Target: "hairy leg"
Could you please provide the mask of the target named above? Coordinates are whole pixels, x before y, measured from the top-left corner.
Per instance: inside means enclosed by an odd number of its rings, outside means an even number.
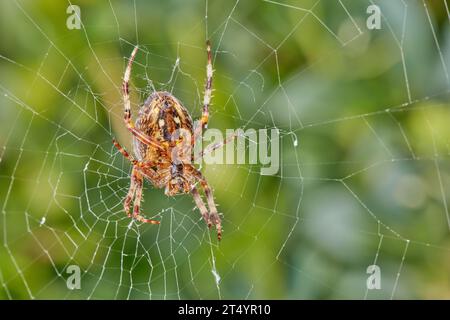
[[[113,141],[112,139],[114,145],[123,156],[131,162],[132,162],[133,165],[138,165],[138,161],[133,158],[114,138],[113,137]]]
[[[124,205],[124,210],[126,214],[127,212],[128,217],[131,217],[130,210],[130,205],[133,199],[134,195],[136,191],[136,176],[137,178],[136,168],[139,164],[139,162],[132,157],[115,139],[113,139],[113,143],[114,145],[123,156],[133,164],[133,167],[131,175],[131,181],[129,189],[126,197],[125,197],[123,205]]]
[[[212,84],[213,76],[212,59],[211,48],[209,40],[206,42],[207,50],[207,58],[206,77],[205,90],[203,99],[203,103],[202,114],[199,125],[195,129],[194,135],[193,139],[196,139],[201,134],[202,130],[206,128],[208,124],[209,118],[209,106],[211,101],[212,93]]]
[[[150,145],[157,148],[164,149],[156,140],[145,134],[135,127],[134,123],[132,122],[131,115],[131,106],[129,92],[129,82],[131,73],[132,65],[138,49],[137,45],[133,50],[128,62],[124,75],[122,87],[122,91],[124,103],[124,121],[127,128],[138,140],[145,144]]]
[[[135,174],[134,176],[136,179],[136,189],[134,203],[133,214],[133,218],[141,222],[145,223],[156,224],[160,224],[160,221],[145,218],[140,215],[140,205],[142,200],[143,180],[142,174],[137,170],[134,170]]]
[[[135,46],[129,59],[124,75],[122,87],[123,96],[124,104],[124,120],[126,124],[131,124],[131,106],[129,94],[129,83],[131,72],[132,64],[136,55],[138,48],[139,47]]]
[[[128,217],[131,217],[130,210],[130,205],[133,199],[134,195],[136,191],[136,185],[135,168],[133,167],[132,173],[130,186],[126,197],[125,197],[123,205],[124,205],[124,210]]]
[[[147,168],[153,164],[144,162],[140,162],[136,160],[113,138],[113,143],[122,155],[133,163],[133,167],[131,175],[131,183],[126,197],[124,201],[124,209],[128,216],[131,217],[130,210],[130,206],[134,196],[133,218],[141,222],[155,224],[159,224],[160,222],[155,220],[147,219],[143,218],[139,213],[140,209],[140,203],[142,199],[143,179],[142,172],[141,174],[140,169],[144,170],[145,175],[149,177],[154,179],[153,171]]]
[[[213,196],[212,192],[206,180],[200,180],[200,182],[204,190],[207,200],[208,206],[210,210],[209,218],[211,223],[215,225],[217,230],[217,234],[218,240],[221,240],[222,234],[221,220],[216,207]]]
[[[197,207],[198,207],[202,216],[210,229],[211,225],[211,222],[209,218],[209,214],[207,209],[196,187],[193,187],[191,191],[191,195],[192,194]]]
[[[209,222],[216,226],[218,240],[221,240],[222,235],[222,231],[221,220],[214,201],[213,193],[206,180],[203,176],[200,171],[197,170],[194,166],[190,165],[185,165],[190,172],[200,183],[202,187],[206,197],[209,210]]]

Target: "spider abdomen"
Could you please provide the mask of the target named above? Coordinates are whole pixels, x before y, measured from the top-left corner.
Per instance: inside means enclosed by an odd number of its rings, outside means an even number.
[[[186,109],[177,98],[167,92],[156,92],[149,96],[145,103],[140,109],[136,124],[137,129],[156,140],[162,145],[166,147],[167,151],[178,143],[180,139],[187,136],[185,134],[193,135],[193,123],[191,118]],[[136,138],[134,140],[134,153],[139,160],[157,160],[164,156],[161,150],[142,143]],[[166,155],[166,159],[160,159],[170,162]]]

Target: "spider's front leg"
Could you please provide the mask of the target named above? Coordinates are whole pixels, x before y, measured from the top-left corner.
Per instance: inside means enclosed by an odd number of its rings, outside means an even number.
[[[135,127],[131,117],[131,105],[129,93],[129,82],[131,74],[132,66],[134,60],[137,53],[138,47],[136,46],[132,52],[127,65],[124,75],[123,79],[122,90],[124,105],[124,121],[127,128],[140,142],[160,149],[164,149],[156,140],[142,132],[142,131]]]
[[[203,100],[202,116],[201,117],[199,126],[195,130],[194,137],[198,137],[201,133],[203,129],[206,129],[208,124],[209,118],[209,106],[211,101],[212,95],[213,68],[212,65],[212,57],[210,41],[209,40],[206,42],[207,50],[207,58],[206,77],[205,90]]]
[[[200,184],[201,184],[205,193],[205,195],[207,199],[208,206],[210,210],[209,218],[210,222],[211,223],[216,226],[218,240],[220,241],[222,236],[222,231],[221,220],[215,204],[212,192],[205,178],[202,179],[204,180],[200,180]]]
[[[124,200],[123,205],[125,213],[127,214],[129,218],[131,217],[130,210],[130,206],[133,199],[134,195],[136,191],[136,177],[134,173],[135,170],[133,166],[130,186],[128,191],[127,195]]]

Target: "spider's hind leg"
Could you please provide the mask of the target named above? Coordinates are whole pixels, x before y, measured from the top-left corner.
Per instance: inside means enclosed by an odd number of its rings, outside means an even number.
[[[140,222],[154,224],[160,224],[160,221],[149,219],[147,219],[140,215],[140,205],[142,200],[143,180],[142,174],[137,170],[134,167],[133,170],[132,179],[135,179],[136,189],[134,202],[133,213],[133,218]]]
[[[138,176],[136,171],[135,166],[138,165],[138,161],[133,158],[115,139],[113,139],[113,143],[114,145],[123,156],[133,164],[133,167],[131,175],[131,181],[129,189],[123,203],[124,209],[124,210],[128,216],[129,217],[131,217],[130,210],[130,206],[133,199],[134,195],[135,194],[137,185],[136,182]]]
[[[211,223],[216,226],[218,240],[220,241],[222,236],[222,231],[221,220],[215,204],[212,192],[206,180],[204,178],[203,180],[199,180],[204,190],[207,200],[208,206],[210,210],[209,216],[210,222]]]
[[[202,213],[202,215],[207,222],[209,227],[214,224],[216,228],[218,240],[220,241],[222,236],[222,230],[221,219],[217,210],[214,200],[213,193],[206,180],[203,176],[201,172],[191,165],[187,166],[187,167],[190,172],[200,183],[205,194],[207,202],[209,209],[208,213],[205,205],[198,194],[199,193],[195,194],[196,189],[193,187],[192,192],[197,205]],[[196,199],[197,195],[201,202],[201,203]]]
[[[192,193],[195,202],[200,211],[201,214],[203,218],[207,224],[209,228],[210,228],[212,224],[210,220],[209,214],[205,204],[204,203],[196,187],[193,187],[191,190],[191,195]]]

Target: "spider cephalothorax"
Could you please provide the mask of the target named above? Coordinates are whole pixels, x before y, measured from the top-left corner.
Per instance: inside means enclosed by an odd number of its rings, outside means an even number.
[[[123,155],[132,162],[131,184],[127,195],[124,201],[124,209],[127,214],[139,221],[158,225],[160,221],[146,219],[140,215],[140,204],[142,197],[143,181],[146,177],[156,188],[165,188],[165,194],[171,196],[182,193],[191,193],[195,202],[208,226],[215,225],[217,229],[218,239],[221,240],[221,221],[213,197],[212,191],[203,175],[193,164],[192,146],[198,131],[194,128],[192,120],[186,109],[177,98],[168,92],[153,92],[141,107],[135,125],[131,118],[131,108],[129,94],[129,82],[132,64],[139,47],[135,47],[132,53],[125,71],[122,87],[125,111],[124,116],[124,121],[128,130],[133,134],[134,157],[121,147],[117,141],[113,140],[114,144]],[[208,110],[211,97],[213,68],[212,70],[210,45],[207,41],[207,77],[206,81],[202,115],[198,128],[205,128],[208,122],[209,110]],[[203,188],[208,204],[207,208],[196,187],[197,182]],[[132,214],[130,212],[130,205],[134,202]],[[187,131],[187,135],[179,133]],[[216,145],[214,150],[222,146]],[[186,145],[190,148],[180,147]]]

